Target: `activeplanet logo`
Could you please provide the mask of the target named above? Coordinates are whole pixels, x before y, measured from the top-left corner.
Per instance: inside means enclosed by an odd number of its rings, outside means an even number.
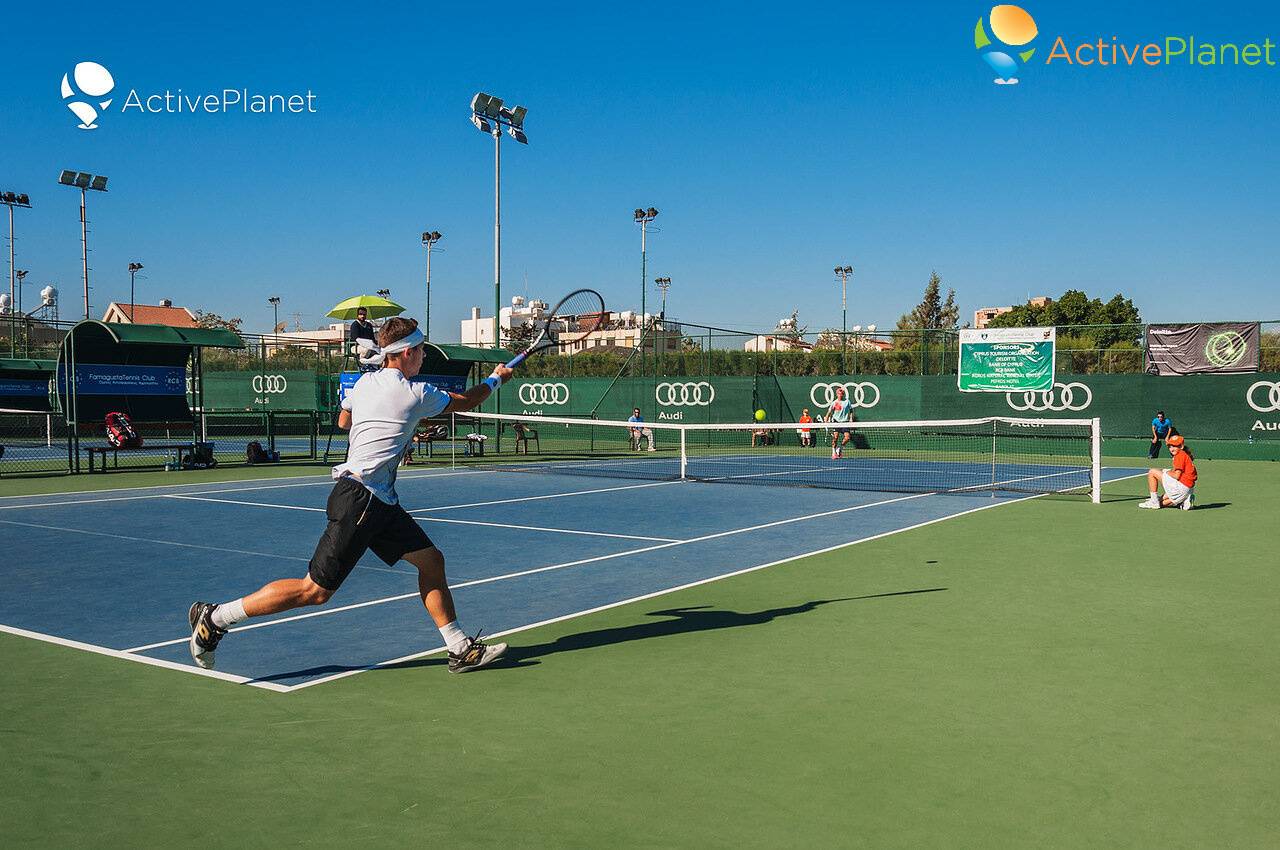
[[[173,114],[220,114],[237,113],[253,115],[317,113],[316,96],[309,88],[305,93],[259,93],[243,87],[198,94],[186,94],[182,88],[146,93],[131,88],[118,108],[120,113]],[[99,62],[85,61],[76,64],[71,72],[63,75],[61,86],[63,102],[81,122],[76,126],[83,130],[98,129],[97,121],[117,99],[108,96],[115,88],[115,80],[109,70]]]
[[[1037,48],[1032,43],[1040,33],[1037,23],[1028,11],[1016,5],[1002,4],[991,7],[987,15],[979,17],[974,29],[974,45],[981,57],[996,74],[993,83],[1000,85],[1017,85],[1019,71],[1035,61],[1045,66],[1064,65],[1073,68],[1111,67],[1136,69],[1181,66],[1200,68],[1222,66],[1278,66],[1277,43],[1268,36],[1245,42],[1207,40],[1191,33],[1141,38],[1132,40],[1114,35],[1077,40],[1060,35],[1052,37],[1049,46],[1037,56]]]

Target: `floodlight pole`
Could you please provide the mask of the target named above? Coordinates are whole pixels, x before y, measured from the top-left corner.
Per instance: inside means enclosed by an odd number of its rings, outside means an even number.
[[[842,345],[841,368],[842,374],[846,373],[847,362],[847,279],[853,272],[853,268],[849,266],[838,267],[834,269],[842,284],[842,330],[841,337]]]
[[[135,274],[144,267],[141,263],[131,262],[128,267],[131,282],[130,301],[130,323],[135,322]]]
[[[434,244],[441,238],[441,233],[432,231],[427,231],[422,233],[422,243],[426,251],[426,287],[425,322],[424,335],[425,339],[430,340],[430,316],[431,294],[431,256]]]
[[[80,187],[81,194],[80,215],[82,227],[82,257],[83,279],[84,317],[87,321],[90,317],[89,282],[87,259],[87,240],[86,187]]]
[[[9,244],[10,250],[9,254],[10,274],[10,358],[14,357],[16,349],[16,303],[14,299],[15,295],[16,266],[14,240],[14,228],[13,205],[9,203],[8,207],[9,227]]]
[[[495,311],[493,326],[494,345],[495,349],[500,348],[500,338],[499,334],[500,322],[499,318],[501,306],[500,278],[501,262],[500,214],[500,151],[502,131],[502,124],[495,120],[492,132],[495,142],[495,204],[494,249],[495,301]]]

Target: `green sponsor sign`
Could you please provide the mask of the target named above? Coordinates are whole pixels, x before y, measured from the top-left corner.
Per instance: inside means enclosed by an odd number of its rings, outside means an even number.
[[[995,329],[965,329],[960,331],[959,348],[958,388],[962,392],[983,392],[1044,391],[1052,388],[1054,379],[1056,328],[999,328]]]

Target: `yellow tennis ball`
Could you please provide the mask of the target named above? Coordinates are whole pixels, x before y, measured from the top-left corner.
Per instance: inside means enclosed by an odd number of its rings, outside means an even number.
[[[766,417],[766,411],[762,409],[757,409],[755,412],[755,417],[756,421],[764,421]]]

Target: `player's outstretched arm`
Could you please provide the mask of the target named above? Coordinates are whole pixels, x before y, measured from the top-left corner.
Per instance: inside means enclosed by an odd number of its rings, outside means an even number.
[[[461,393],[449,393],[451,401],[442,413],[450,413],[465,412],[480,406],[491,394],[494,388],[512,377],[514,371],[504,366],[499,364],[486,381],[476,385]]]

